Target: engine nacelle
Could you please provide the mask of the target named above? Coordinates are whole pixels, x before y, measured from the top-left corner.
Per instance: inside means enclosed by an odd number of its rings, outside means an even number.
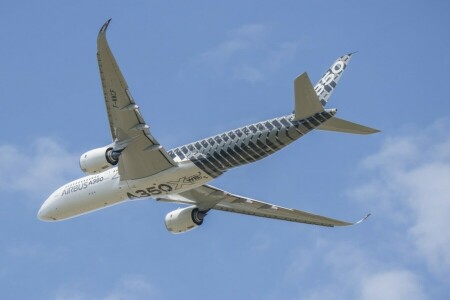
[[[193,229],[197,227],[203,223],[203,220],[206,215],[206,211],[201,211],[195,206],[192,206],[181,209],[178,209],[167,214],[165,218],[165,223],[167,230],[174,234],[183,233]]]
[[[90,175],[100,173],[114,166],[118,163],[120,152],[114,151],[112,147],[106,145],[105,147],[94,149],[87,152],[83,154],[80,158],[80,168],[86,175]]]

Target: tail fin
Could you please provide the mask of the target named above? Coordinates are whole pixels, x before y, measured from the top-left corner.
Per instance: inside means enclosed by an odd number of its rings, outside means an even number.
[[[354,53],[351,53],[346,55],[339,57],[333,64],[325,73],[320,80],[315,86],[314,89],[320,100],[321,104],[325,107],[328,101],[328,100],[336,86],[339,80],[347,66],[351,58]]]
[[[331,131],[356,134],[371,134],[379,132],[379,130],[371,128],[334,117],[333,117],[326,121],[327,122],[321,124],[317,129]]]
[[[313,115],[324,111],[324,107],[332,93],[350,60],[353,53],[350,53],[337,59],[331,67],[326,72],[314,88],[306,72],[297,77],[294,82],[295,107],[294,114],[294,120],[299,120],[304,119]],[[379,132],[379,130],[368,127],[337,118],[334,116],[316,128],[316,129],[347,133],[360,134],[370,134]]]

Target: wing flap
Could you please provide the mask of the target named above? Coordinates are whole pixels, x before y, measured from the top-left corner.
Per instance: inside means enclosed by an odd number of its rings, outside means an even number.
[[[118,167],[121,180],[128,180],[142,178],[156,174],[169,168],[174,166],[173,159],[159,146],[161,145],[153,143],[146,135],[142,135],[137,138],[125,148],[120,155]]]
[[[233,199],[227,199],[217,204],[213,209],[249,215],[295,222],[315,225],[332,227],[337,226],[344,226],[353,225],[351,223],[330,218],[314,214],[299,210],[286,208],[268,203],[263,202],[247,198],[237,196],[233,196],[245,201],[238,203]]]

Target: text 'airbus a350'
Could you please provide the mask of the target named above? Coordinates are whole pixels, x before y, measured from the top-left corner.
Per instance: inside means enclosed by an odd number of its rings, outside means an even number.
[[[43,204],[38,213],[38,218],[45,221],[59,221],[77,216],[116,204],[138,199],[154,198],[159,201],[189,205],[168,213],[165,218],[165,225],[171,233],[183,233],[202,224],[207,213],[212,209],[269,218],[330,227],[352,225],[353,223],[338,220],[272,204],[232,194],[207,184],[230,169],[260,160],[276,152],[315,129],[326,130],[357,134],[371,134],[379,131],[374,129],[343,120],[335,117],[337,109],[325,109],[328,100],[351,58],[352,54],[345,55],[336,60],[316,85],[312,85],[305,72],[294,80],[295,100],[295,111],[291,114],[255,123],[166,151],[153,136],[130,92],[128,86],[110,49],[106,39],[106,32],[110,19],[102,27],[98,35],[97,43],[98,51],[97,55],[109,123],[113,141],[110,145],[89,151],[80,157],[80,167],[86,176],[71,182],[57,189]]]

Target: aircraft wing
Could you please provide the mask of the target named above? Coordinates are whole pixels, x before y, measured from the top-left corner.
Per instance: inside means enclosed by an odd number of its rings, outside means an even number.
[[[371,214],[369,214],[359,221],[354,223],[334,219],[290,208],[286,208],[272,204],[229,193],[209,185],[204,185],[188,191],[183,192],[179,194],[166,195],[157,199],[159,201],[179,203],[192,205],[196,205],[201,210],[207,210],[212,209],[269,218],[309,224],[332,227],[337,226],[346,226],[359,223],[366,219]]]
[[[118,168],[122,180],[137,179],[153,175],[171,167],[177,165],[173,160],[150,133],[149,127],[144,120],[131,94],[127,84],[113,55],[109,47],[106,37],[106,31],[110,21],[109,19],[102,27],[98,35],[97,44],[98,49],[97,56],[107,112],[110,125],[111,134],[114,142],[114,151],[121,151]]]

